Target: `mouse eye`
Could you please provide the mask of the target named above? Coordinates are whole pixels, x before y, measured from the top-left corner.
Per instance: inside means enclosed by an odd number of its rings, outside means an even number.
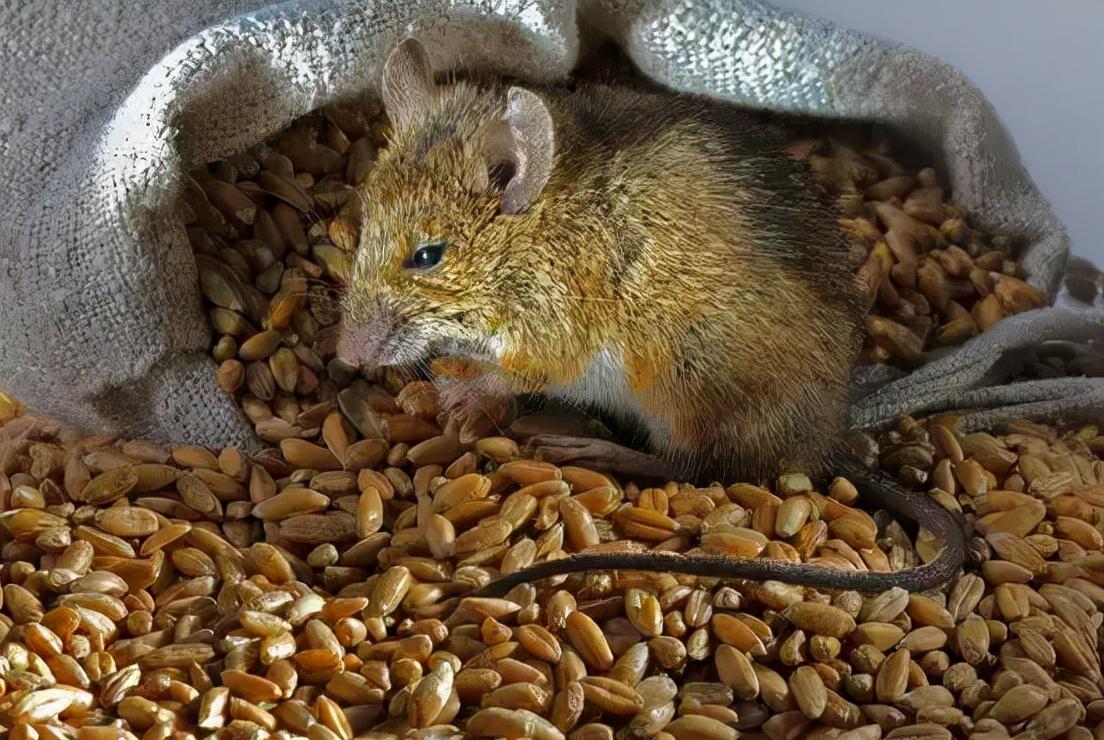
[[[444,256],[446,245],[444,242],[434,242],[419,245],[405,265],[407,268],[420,269],[428,269],[438,264]]]

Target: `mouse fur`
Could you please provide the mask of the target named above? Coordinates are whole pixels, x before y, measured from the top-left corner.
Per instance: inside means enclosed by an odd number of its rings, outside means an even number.
[[[818,472],[842,437],[848,380],[860,347],[863,306],[833,210],[809,190],[807,165],[787,154],[784,133],[753,114],[704,98],[614,84],[581,84],[575,87],[506,86],[458,80],[437,84],[424,48],[411,39],[395,48],[384,67],[382,96],[392,125],[389,144],[359,190],[363,231],[344,301],[344,325],[338,352],[353,364],[418,364],[440,354],[467,356],[487,370],[461,387],[461,395],[537,393],[595,407],[642,431],[646,446],[683,476],[757,480],[795,469]],[[440,261],[426,267],[414,265],[419,248],[444,244]]]

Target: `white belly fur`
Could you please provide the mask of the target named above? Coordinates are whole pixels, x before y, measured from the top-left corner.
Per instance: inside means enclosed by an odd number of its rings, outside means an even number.
[[[587,404],[600,408],[616,417],[642,424],[649,432],[653,442],[666,436],[663,429],[659,428],[653,419],[649,418],[637,402],[628,385],[621,350],[614,348],[605,348],[596,354],[580,377],[571,383],[549,388],[547,395],[573,403]]]

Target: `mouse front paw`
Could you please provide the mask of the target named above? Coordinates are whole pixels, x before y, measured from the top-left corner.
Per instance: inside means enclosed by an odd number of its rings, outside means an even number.
[[[469,443],[493,434],[498,434],[507,421],[512,395],[508,390],[492,378],[481,377],[471,379],[439,378],[434,381],[438,388],[438,402],[445,426],[456,431],[462,442]]]

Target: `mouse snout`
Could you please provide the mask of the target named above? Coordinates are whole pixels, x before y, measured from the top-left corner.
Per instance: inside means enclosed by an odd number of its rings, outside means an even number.
[[[389,341],[398,325],[397,315],[382,308],[365,321],[359,321],[347,315],[342,322],[336,348],[338,358],[354,367],[377,367],[388,362]]]

